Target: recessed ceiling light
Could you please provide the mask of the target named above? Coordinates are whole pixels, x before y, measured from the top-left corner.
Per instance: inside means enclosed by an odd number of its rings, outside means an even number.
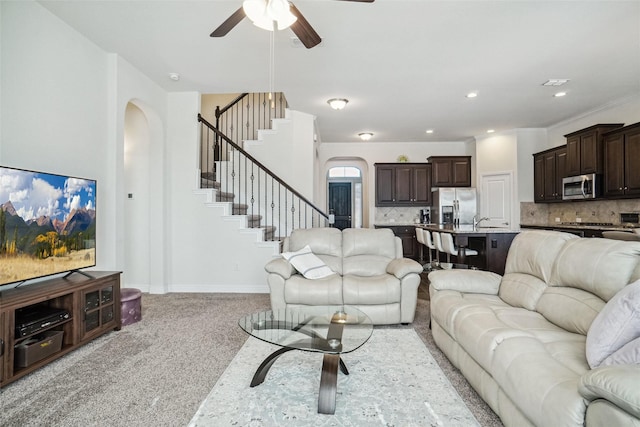
[[[349,101],[347,99],[343,98],[332,98],[327,101],[327,102],[331,107],[332,108],[336,110],[343,110]]]
[[[560,86],[565,84],[569,82],[569,79],[550,79],[548,80],[541,85],[545,86]]]
[[[427,134],[431,134],[435,131],[433,129],[429,129],[427,130],[426,131]]]
[[[467,98],[474,98],[478,96],[478,93],[476,92],[471,92],[466,95]]]
[[[179,81],[180,79],[180,75],[177,73],[169,73],[169,78],[174,81]]]
[[[554,97],[562,97],[566,95],[566,92],[558,92],[554,94]]]
[[[494,129],[491,129],[487,130],[487,133],[493,133],[496,131]]]
[[[373,134],[374,133],[368,132],[361,132],[363,133],[359,133],[358,135],[362,141],[368,141],[372,138]]]

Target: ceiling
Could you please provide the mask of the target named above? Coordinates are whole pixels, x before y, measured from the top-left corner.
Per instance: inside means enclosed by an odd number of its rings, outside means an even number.
[[[373,4],[324,0],[293,0],[295,4],[324,40],[321,45],[309,50],[295,46],[291,30],[275,32],[275,90],[285,92],[290,108],[316,116],[321,142],[358,142],[357,134],[366,130],[375,133],[372,142],[465,141],[494,129],[498,132],[511,129],[547,127],[640,93],[640,1],[484,1],[376,0]],[[173,1],[116,0],[102,1],[43,0],[42,5],[106,51],[117,53],[168,91],[197,91],[203,93],[269,92],[269,33],[252,25],[247,17],[224,38],[209,38],[211,32],[243,4],[241,0]],[[331,110],[326,101],[334,96],[350,99],[343,111]],[[562,88],[541,85],[549,79],[570,79]],[[558,99],[552,95],[561,89],[568,94]],[[179,73],[180,81],[171,80],[168,73]],[[471,100],[465,95],[474,90],[479,95]]]

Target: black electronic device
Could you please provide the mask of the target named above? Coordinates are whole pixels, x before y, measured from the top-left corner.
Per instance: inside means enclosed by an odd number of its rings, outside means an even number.
[[[16,338],[24,337],[33,334],[64,321],[70,318],[70,314],[68,310],[42,305],[36,305],[22,308],[16,311],[15,326],[15,330]]]

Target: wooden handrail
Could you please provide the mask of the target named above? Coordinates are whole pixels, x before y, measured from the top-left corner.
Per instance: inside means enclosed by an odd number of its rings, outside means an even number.
[[[297,191],[294,189],[263,164],[248,153],[241,147],[220,131],[199,114],[198,115],[198,121],[214,132],[216,136],[222,139],[229,144],[261,169],[263,170],[282,186],[316,211],[328,221],[329,216],[321,210]]]
[[[216,119],[217,119],[228,110],[232,107],[249,94],[250,93],[242,93],[237,97],[233,100],[226,106],[221,109],[217,105],[215,112]]]

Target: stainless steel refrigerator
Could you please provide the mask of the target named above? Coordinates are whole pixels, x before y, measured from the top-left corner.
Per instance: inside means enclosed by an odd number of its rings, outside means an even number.
[[[431,210],[432,222],[438,224],[473,224],[473,218],[477,212],[476,188],[467,187],[446,187],[442,188],[436,188],[433,192],[433,205]]]

